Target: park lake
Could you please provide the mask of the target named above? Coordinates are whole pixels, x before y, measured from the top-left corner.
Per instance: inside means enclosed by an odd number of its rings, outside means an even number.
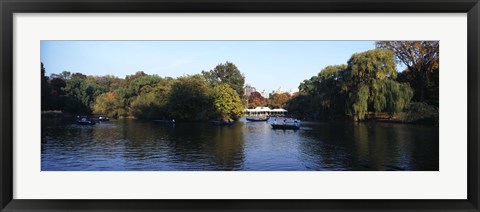
[[[273,130],[268,122],[249,122],[242,118],[231,126],[219,126],[208,123],[179,122],[174,125],[159,124],[154,122],[131,119],[121,119],[98,123],[92,126],[85,126],[61,119],[42,119],[42,171],[106,170],[113,171],[185,171],[189,170],[208,171],[225,171],[229,170],[246,171],[334,171],[345,170],[368,171],[395,170],[400,171],[417,170],[430,171],[439,170],[439,157],[438,126],[417,125],[390,123],[318,122],[302,122],[300,130]]]
[[[41,167],[41,171],[439,171],[439,41],[41,41],[41,64]]]

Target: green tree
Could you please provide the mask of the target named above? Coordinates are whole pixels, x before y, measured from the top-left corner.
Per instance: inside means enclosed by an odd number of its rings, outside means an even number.
[[[358,91],[354,93],[351,93],[351,97],[354,103],[353,104],[353,119],[356,121],[363,120],[368,112],[368,103],[370,92],[369,86],[364,83],[361,83],[358,87]]]
[[[133,99],[133,94],[126,88],[122,86],[115,90],[114,109],[116,114],[120,117],[125,117],[130,115],[130,101],[132,97]]]
[[[170,78],[166,78],[158,81],[155,85],[151,85],[145,86],[141,89],[142,91],[139,95],[135,97],[131,104],[130,110],[132,115],[138,118],[147,119],[169,119],[172,117],[169,113],[168,108],[168,100],[170,96],[172,85],[174,82],[174,80]]]
[[[49,81],[48,83],[49,78],[46,76],[45,75],[45,68],[43,63],[41,63],[41,109],[44,110],[49,110],[50,108],[50,90]]]
[[[410,101],[413,95],[413,91],[408,84],[404,84],[394,81],[397,75],[395,68],[394,55],[392,51],[384,49],[377,49],[355,54],[348,60],[349,82],[347,83],[349,95],[347,102],[348,110],[351,114],[354,120],[363,120],[369,112],[379,113],[382,112],[387,112],[391,115],[402,111]]]
[[[104,76],[95,76],[95,82],[104,87],[108,88],[109,91],[113,91],[119,88],[123,80],[115,76],[111,75],[106,75]]]
[[[346,92],[348,88],[346,85],[347,65],[331,65],[333,66],[328,66],[323,69],[316,75],[307,80],[304,80],[299,87],[299,94],[289,100],[286,106],[289,112],[299,115],[313,118],[314,119],[334,119],[345,115],[345,110]]]
[[[64,100],[65,108],[68,112],[79,113],[86,113],[88,114],[92,112],[93,106],[97,96],[108,91],[108,88],[100,85],[96,82],[94,77],[88,76],[82,75],[84,74],[75,73],[66,82],[66,86],[62,90],[64,93]]]
[[[396,114],[398,114],[408,107],[413,96],[414,91],[413,90],[409,85],[408,83],[399,83],[395,81],[391,80],[387,80],[386,82],[385,80],[387,92],[387,99],[386,112],[391,115]]]
[[[44,76],[46,71],[43,63],[41,63],[41,110],[63,110],[64,106],[63,93],[64,95],[63,89],[66,85],[66,78],[61,73],[60,75],[52,74],[51,77]],[[64,73],[70,73],[65,71],[64,70],[63,74],[68,75]]]
[[[64,79],[60,78],[52,78],[48,81],[49,85],[49,99],[48,97],[49,105],[49,109],[52,110],[61,110],[63,107],[63,99],[62,99],[64,94],[63,89],[66,85],[66,81]]]
[[[321,118],[326,119],[332,119],[346,115],[345,114],[345,104],[347,96],[346,95],[348,88],[345,82],[347,73],[347,65],[339,65],[327,66],[319,73],[317,77],[318,83],[317,83],[315,95],[312,101],[315,103],[317,113]]]
[[[233,88],[240,97],[243,97],[244,93],[244,89],[245,77],[236,66],[236,65],[232,63],[227,61],[226,63],[217,65],[213,70],[207,71],[202,71],[202,74],[210,85],[214,86],[218,85],[222,83],[228,84],[232,88]]]
[[[142,93],[146,93],[151,92],[154,88],[162,79],[157,75],[145,75],[138,77],[130,81],[130,83],[128,86],[131,90],[134,95],[138,95]]]
[[[173,83],[170,94],[168,99],[168,103],[169,113],[173,118],[181,120],[208,120],[209,116],[211,115],[213,110],[212,105],[212,89],[209,85],[201,75],[194,75],[190,76],[184,76],[180,77]]]
[[[97,85],[93,90],[100,92],[104,92],[111,91],[100,95],[94,92],[93,96],[99,96],[95,99],[95,103],[93,106],[93,112],[99,114],[105,114],[112,117],[127,116],[133,115],[139,118],[151,118],[156,115],[152,112],[157,108],[153,107],[156,103],[155,94],[151,94],[154,88],[162,79],[156,75],[148,75],[143,72],[138,72],[133,75],[128,75],[125,80],[121,80],[115,77],[109,75],[102,77],[87,77],[87,79]]]
[[[136,79],[137,78],[148,75],[142,71],[139,71],[134,74],[132,75],[127,75],[123,81],[122,82],[121,87],[128,87],[131,82],[132,81]]]
[[[316,114],[313,109],[312,99],[311,96],[305,93],[300,91],[298,94],[292,96],[292,97],[286,104],[286,108],[290,114],[301,117],[306,118],[313,119],[317,119]]]
[[[228,84],[223,83],[214,87],[213,92],[213,100],[215,112],[214,111],[215,117],[224,121],[228,121],[235,120],[242,116],[243,112],[243,108],[240,97],[234,91]]]
[[[152,92],[148,92],[150,93],[143,93],[139,95],[132,101],[130,110],[132,115],[135,117],[142,119],[157,119],[164,118],[160,115],[164,113],[164,109],[161,104],[161,100],[159,100],[157,95]]]
[[[384,49],[376,49],[360,53],[353,54],[348,63],[348,68],[350,72],[351,79],[357,83],[363,82],[367,82],[373,79],[379,79],[381,80],[389,78],[395,79],[397,75],[396,69],[396,65],[394,59],[394,55],[392,51]]]
[[[82,89],[84,89],[83,82],[84,84],[84,79],[79,77],[72,77],[70,80],[66,81],[66,86],[61,90],[65,93],[63,97],[64,103],[64,107],[65,111],[75,113],[86,113],[90,112],[87,105],[88,105],[88,98],[86,98],[86,92]]]

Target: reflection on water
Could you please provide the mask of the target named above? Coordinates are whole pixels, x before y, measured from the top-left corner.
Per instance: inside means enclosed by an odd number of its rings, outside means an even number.
[[[178,123],[174,126],[130,119],[114,120],[91,126],[83,126],[59,120],[42,119],[42,171],[77,170],[113,170],[117,171],[132,170],[164,171],[171,170],[233,170],[256,171],[271,170],[278,171],[301,170],[310,171],[331,170],[439,170],[439,143],[438,126],[426,126],[380,123],[360,123],[330,122],[326,123],[304,122],[300,130],[272,130],[267,122],[247,122],[243,120],[228,127],[217,126],[207,123]]]

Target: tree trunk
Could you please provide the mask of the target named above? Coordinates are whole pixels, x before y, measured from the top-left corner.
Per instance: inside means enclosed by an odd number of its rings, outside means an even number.
[[[418,94],[418,101],[420,102],[424,102],[425,100],[425,89],[426,85],[424,73],[419,73],[417,84],[418,90],[417,88]]]
[[[414,69],[414,75],[416,82],[414,97],[415,100],[419,102],[424,102],[425,100],[426,81],[426,72],[427,71],[423,70],[423,67],[419,67]]]

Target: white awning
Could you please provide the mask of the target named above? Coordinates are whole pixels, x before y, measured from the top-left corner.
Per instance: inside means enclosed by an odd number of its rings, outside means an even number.
[[[271,109],[268,107],[257,107],[254,109],[247,109],[244,111],[249,112],[254,112],[252,113],[259,112],[279,112],[284,113],[288,112],[287,110],[279,108],[280,109]]]

